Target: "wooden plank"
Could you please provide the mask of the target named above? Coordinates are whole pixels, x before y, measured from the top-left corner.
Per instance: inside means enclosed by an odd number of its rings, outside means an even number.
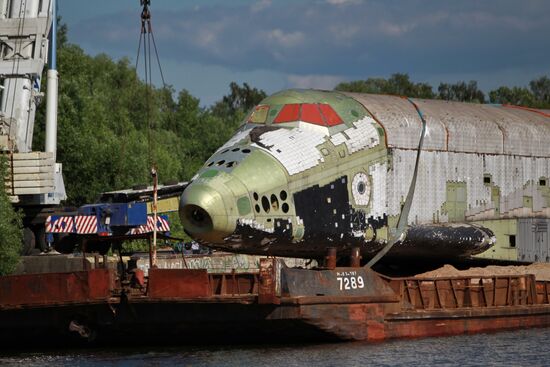
[[[53,187],[54,183],[53,179],[49,180],[42,180],[20,181],[5,181],[5,185],[9,188],[13,187],[18,188],[42,187]]]
[[[32,181],[49,180],[53,180],[53,172],[46,172],[42,173],[35,173],[19,174],[15,174],[11,176],[8,176],[7,180],[9,181],[13,180],[14,181]]]
[[[35,160],[52,159],[53,161],[53,153],[49,152],[30,152],[28,153],[14,153],[13,155],[13,159],[14,161],[23,160]]]
[[[40,166],[18,167],[14,167],[12,171],[14,175],[21,174],[31,174],[46,173],[53,172],[53,165],[42,165],[44,166]]]
[[[13,161],[12,163],[14,168],[17,167],[37,167],[46,166],[50,167],[54,165],[53,157],[52,159],[32,160],[21,160]]]
[[[49,193],[54,191],[54,187],[53,186],[51,187],[43,187],[23,188],[16,188],[13,193],[16,195],[40,194],[44,194]]]

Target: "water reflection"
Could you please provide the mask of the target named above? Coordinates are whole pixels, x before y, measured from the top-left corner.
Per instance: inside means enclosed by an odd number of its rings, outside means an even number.
[[[547,366],[550,359],[550,351],[544,344],[550,337],[550,329],[532,329],[528,330],[501,333],[412,340],[402,340],[375,344],[355,343],[251,346],[173,347],[168,348],[112,349],[75,350],[67,351],[15,352],[3,351],[0,355],[0,365],[13,366],[43,366],[47,365],[64,366],[194,366],[361,366],[503,366]]]

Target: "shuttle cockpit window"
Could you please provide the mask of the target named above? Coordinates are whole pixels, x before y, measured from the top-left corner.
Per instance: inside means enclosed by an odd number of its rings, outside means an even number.
[[[266,105],[260,105],[255,107],[250,116],[248,119],[248,123],[263,124],[266,122],[270,106]]]
[[[273,122],[276,123],[284,123],[288,122],[301,121],[317,125],[330,127],[341,124],[344,122],[329,104],[317,103],[304,103],[302,104],[288,104],[283,107]]]

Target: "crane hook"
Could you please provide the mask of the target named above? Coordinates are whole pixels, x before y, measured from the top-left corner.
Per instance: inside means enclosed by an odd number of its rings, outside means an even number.
[[[147,23],[149,33],[151,33],[151,21],[150,23],[151,15],[149,9],[150,3],[151,5],[151,0],[140,0],[140,4],[144,7],[143,8],[141,15],[142,24],[141,31],[143,33],[147,33],[145,26]]]

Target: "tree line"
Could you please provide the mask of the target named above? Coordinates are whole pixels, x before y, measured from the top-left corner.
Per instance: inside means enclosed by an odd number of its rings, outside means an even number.
[[[411,81],[408,74],[396,73],[387,78],[367,78],[369,79],[341,83],[336,86],[335,90],[350,92],[387,94],[400,95],[416,98],[433,99],[438,99],[450,101],[481,103],[508,104],[536,108],[550,108],[550,78],[545,75],[531,81],[528,87],[514,87],[502,86],[489,92],[487,97],[479,88],[476,81],[449,83],[440,83],[435,92],[430,84],[421,82],[417,83]]]

